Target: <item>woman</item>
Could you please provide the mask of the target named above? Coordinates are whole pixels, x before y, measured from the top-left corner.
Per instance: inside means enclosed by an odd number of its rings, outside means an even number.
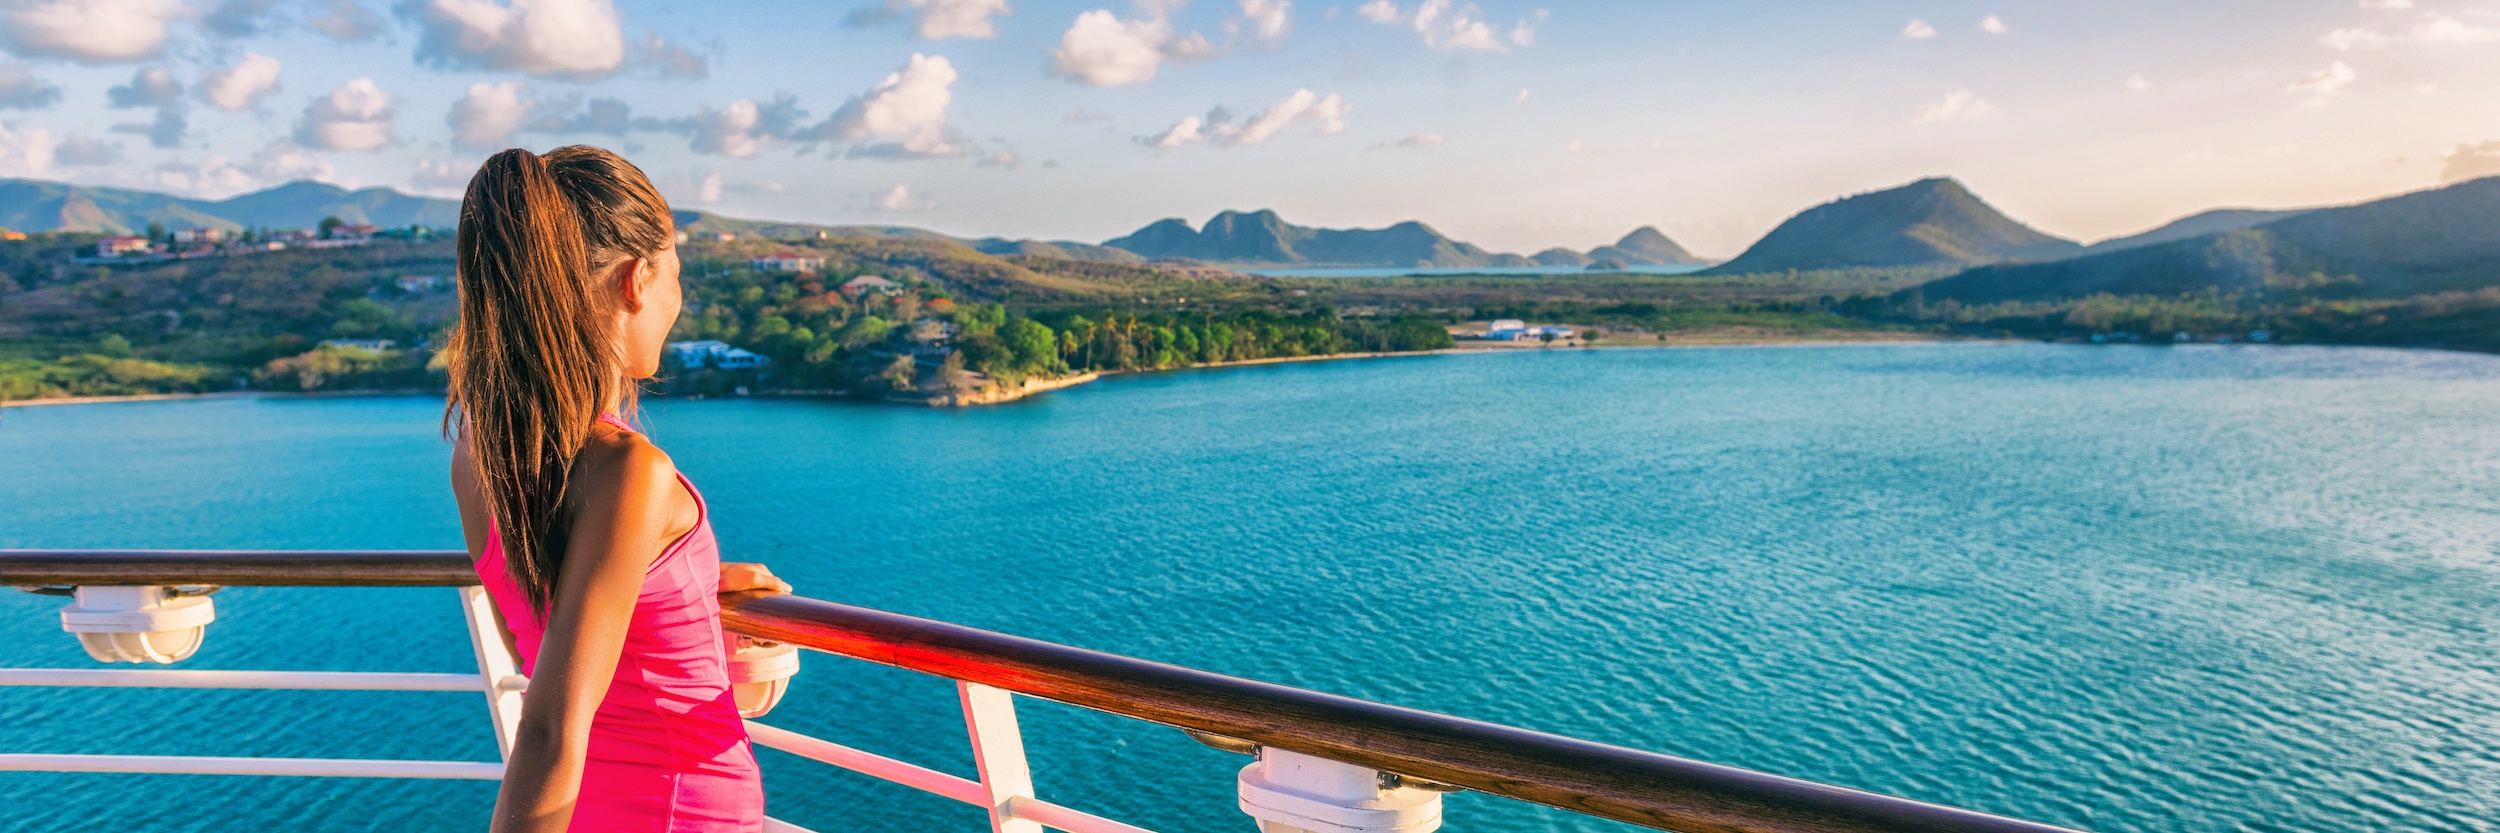
[[[474,175],[463,201],[456,242],[461,319],[449,345],[452,390],[445,427],[455,440],[451,477],[471,555],[530,683],[495,810],[492,830],[714,833],[761,830],[764,794],[726,673],[717,593],[789,589],[758,564],[720,564],[705,504],[664,454],[622,420],[634,405],[637,380],[652,376],[681,303],[672,214],[641,171],[606,150],[574,145],[539,156],[518,148],[495,155]]]

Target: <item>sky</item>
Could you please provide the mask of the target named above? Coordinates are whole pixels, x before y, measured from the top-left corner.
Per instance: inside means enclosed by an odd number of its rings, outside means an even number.
[[[2210,207],[2304,207],[2357,201],[2500,172],[2500,0],[2101,0],[2097,2],[1537,0],[856,0],[692,3],[625,0],[0,0],[0,175],[221,197],[304,178],[456,198],[479,159],[504,147],[607,146],[635,160],[677,206],[757,219],[918,226],[958,235],[1103,241],[1167,216],[1199,222],[1220,210],[1272,208],[1301,225],[1377,227],[1411,218],[1500,252],[1593,247],[1650,224],[1703,255],[1732,256],[1788,215],[1831,199],[1936,175],[1956,177],[2003,210],[2048,232],[2089,241],[2134,232]]]

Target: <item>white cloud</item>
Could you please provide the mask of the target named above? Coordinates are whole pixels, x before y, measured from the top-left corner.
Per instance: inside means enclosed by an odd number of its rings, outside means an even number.
[[[1271,44],[1281,41],[1290,29],[1291,0],[1239,0],[1241,20],[1247,30],[1259,40]]]
[[[535,102],[524,97],[518,82],[479,82],[470,85],[463,96],[453,103],[446,117],[446,122],[452,129],[454,147],[493,151],[508,147],[512,136],[525,122]]]
[[[2123,82],[2124,87],[2130,91],[2139,92],[2150,90],[2153,84],[2145,75],[2137,74],[2129,77]]]
[[[662,77],[697,79],[708,77],[708,59],[681,44],[672,43],[655,32],[647,33],[634,43],[632,60],[637,67],[648,70]]]
[[[2446,155],[2441,178],[2442,183],[2450,183],[2490,176],[2500,175],[2500,140],[2461,145]]]
[[[14,109],[29,110],[47,108],[61,100],[62,93],[58,86],[36,76],[23,66],[6,65],[0,67],[0,109]]]
[[[249,108],[279,89],[278,81],[281,65],[277,59],[256,53],[246,52],[240,61],[230,67],[213,68],[203,72],[197,90],[201,98],[217,108],[228,111],[241,111]]]
[[[171,71],[163,67],[145,67],[135,71],[132,78],[128,83],[107,88],[108,105],[117,109],[160,107],[179,101],[182,87]]]
[[[723,177],[717,172],[708,172],[699,180],[697,201],[707,203],[719,202],[723,193]]]
[[[2284,92],[2288,94],[2312,96],[2307,103],[2311,106],[2323,105],[2328,98],[2341,92],[2357,79],[2357,73],[2353,68],[2339,60],[2324,68],[2304,75],[2287,86]]]
[[[109,165],[122,160],[122,146],[116,143],[73,134],[64,137],[55,147],[55,159],[59,164],[71,166],[96,166]]]
[[[1441,146],[1445,140],[1440,134],[1425,133],[1406,137],[1401,139],[1373,144],[1366,149],[1371,150],[1382,150],[1405,149],[1419,150]]]
[[[2361,28],[2345,28],[2334,30],[2320,37],[2317,42],[2321,45],[2337,51],[2351,51],[2385,46],[2392,42],[2392,38],[2373,30]]]
[[[700,108],[692,121],[696,132],[689,148],[697,152],[734,157],[752,157],[760,148],[763,139],[757,134],[762,121],[760,107],[752,100],[737,100],[717,111],[707,106]]]
[[[316,12],[308,15],[305,20],[307,26],[337,41],[352,42],[368,40],[378,37],[389,30],[389,22],[357,0],[327,0]]]
[[[2500,39],[2500,29],[2472,25],[2444,15],[2434,15],[2428,20],[2414,27],[2411,33],[2413,41],[2430,44],[2469,44],[2489,42]]]
[[[2414,8],[2414,0],[2359,0],[2358,7],[2365,9],[2388,10],[2402,10]]]
[[[396,101],[369,78],[358,78],[342,85],[328,94],[316,98],[307,106],[295,133],[295,141],[304,147],[324,150],[359,151],[376,150],[396,141],[391,131]]]
[[[2010,32],[2010,27],[1998,16],[1994,14],[1989,14],[1979,24],[1980,30],[1986,33],[1996,35],[2002,35]]]
[[[1517,92],[1512,101],[1513,106],[1524,106],[1532,102],[1533,98],[1532,92],[1529,89],[1523,88]]]
[[[1213,43],[1198,33],[1176,39],[1169,14],[1180,5],[1180,0],[1140,0],[1138,18],[1123,20],[1106,8],[1082,13],[1063,35],[1059,46],[1050,51],[1051,74],[1094,86],[1117,86],[1141,83],[1152,80],[1165,60],[1206,58],[1219,51]]]
[[[959,76],[947,58],[915,53],[905,64],[862,95],[852,98],[807,138],[853,141],[886,140],[883,144],[853,150],[853,155],[911,158],[959,156],[971,151],[947,126],[947,109],[952,99],[951,86]]]
[[[1439,50],[1504,51],[1505,47],[1495,35],[1493,28],[1480,17],[1474,6],[1454,7],[1452,0],[1423,0],[1414,13],[1412,26],[1422,37],[1428,47]]]
[[[476,165],[467,165],[425,158],[419,160],[410,178],[410,185],[416,192],[434,194],[458,193],[464,190],[476,171]]]
[[[1137,138],[1140,143],[1159,150],[1169,150],[1205,142],[1204,121],[1197,116],[1183,118],[1161,134]]]
[[[1937,29],[1931,24],[1921,19],[1912,19],[1899,34],[1901,38],[1907,40],[1916,40],[1932,38],[1938,35]]]
[[[170,20],[189,12],[178,0],[8,0],[0,3],[0,38],[11,50],[23,55],[61,58],[88,63],[110,63],[149,59],[162,53]]]
[[[53,166],[57,142],[48,131],[40,128],[26,128],[14,129],[0,123],[0,176],[39,177],[49,174]]]
[[[896,213],[925,211],[937,208],[937,203],[934,199],[913,190],[909,185],[899,183],[888,189],[875,195],[869,200],[869,208],[875,211]]]
[[[918,38],[936,40],[952,37],[977,38],[994,38],[997,33],[991,17],[1009,14],[1012,10],[1006,0],[890,0],[889,7],[897,10],[908,9],[915,15],[914,31]]]
[[[1254,145],[1263,143],[1285,128],[1298,121],[1314,122],[1317,132],[1325,134],[1342,133],[1345,129],[1344,120],[1353,107],[1334,92],[1324,98],[1307,89],[1298,90],[1240,126],[1220,124],[1215,127],[1214,140],[1219,145]]]
[[[160,164],[144,177],[152,187],[209,197],[221,197],[252,189],[293,180],[331,180],[336,178],[336,171],[315,153],[286,139],[277,139],[240,164],[223,155],[213,155],[196,164],[175,160]]]
[[[617,71],[626,59],[626,44],[618,14],[609,0],[417,0],[401,6],[401,13],[417,22],[422,33],[417,55],[424,61],[452,67],[493,69],[580,80],[596,79]]]
[[[1422,0],[1410,13],[1389,0],[1372,0],[1356,9],[1358,16],[1377,24],[1406,26],[1416,32],[1428,47],[1436,50],[1507,51],[1509,46],[1530,47],[1536,42],[1536,28],[1525,20],[1519,21],[1504,35],[1485,19],[1474,5],[1459,6],[1452,0]],[[1541,8],[1535,16],[1541,21],[1551,14]]]
[[[1947,94],[1942,100],[1919,107],[1914,117],[1914,123],[1924,123],[1977,120],[1985,117],[1993,112],[1993,107],[1971,90],[1958,90]]]

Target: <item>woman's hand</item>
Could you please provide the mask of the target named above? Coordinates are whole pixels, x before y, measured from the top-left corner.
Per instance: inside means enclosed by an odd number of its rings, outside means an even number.
[[[719,593],[724,595],[748,591],[765,591],[764,595],[777,595],[791,593],[793,588],[773,574],[764,564],[756,563],[721,562],[720,566]]]

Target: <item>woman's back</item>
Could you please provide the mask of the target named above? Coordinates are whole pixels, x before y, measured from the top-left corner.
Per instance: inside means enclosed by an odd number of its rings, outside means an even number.
[[[759,830],[763,818],[760,782],[727,675],[725,639],[718,623],[719,556],[707,509],[690,482],[676,476],[697,506],[697,523],[656,557],[645,574],[612,680],[593,718],[581,789],[569,829],[585,831],[645,831],[677,833]],[[525,675],[534,673],[545,626],[506,567],[501,530],[490,523],[487,545],[474,567],[515,640]],[[630,431],[613,416],[603,415],[601,421]]]

